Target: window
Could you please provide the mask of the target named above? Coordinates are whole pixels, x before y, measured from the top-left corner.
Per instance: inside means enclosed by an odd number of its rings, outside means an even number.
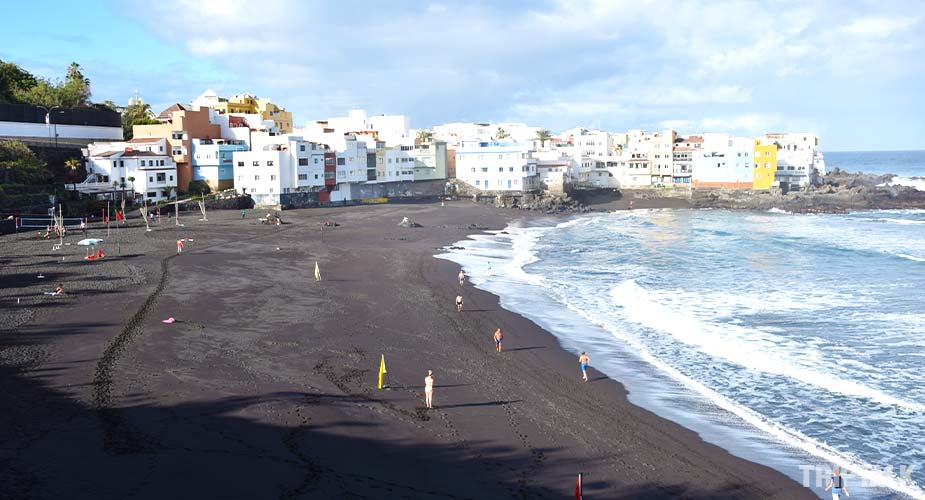
[[[252,162],[252,165],[255,166],[259,166],[259,161],[256,161],[256,160]]]
[[[764,164],[765,168],[770,168],[770,163],[766,163]]]
[[[308,164],[308,159],[306,158],[299,158],[298,161],[298,165],[301,166],[307,166]]]
[[[170,177],[169,175],[169,180],[172,181],[174,180],[172,174]]]
[[[307,180],[307,174],[298,174],[298,180],[302,181]]]
[[[120,163],[120,167],[124,167],[125,166],[124,164],[124,160],[120,160],[119,163]]]
[[[499,167],[498,170],[499,172],[503,172],[503,170],[504,172],[503,167]]]
[[[765,151],[765,156],[768,157],[770,156],[770,151]]]
[[[317,179],[319,178],[319,175],[318,174],[314,174],[314,179],[318,180]]]
[[[156,177],[157,182],[164,182],[166,177],[164,173],[158,173],[157,172]]]
[[[481,170],[482,172],[486,173],[488,172],[488,168],[486,167],[482,167]]]
[[[273,188],[270,188],[269,191],[269,193],[273,193]]]
[[[341,157],[337,158],[337,165],[343,166],[344,164],[345,166],[345,158]]]
[[[141,160],[140,162],[140,166],[144,167],[145,165],[145,160]]]
[[[318,158],[314,158],[314,159],[313,163],[316,164],[318,164]]]
[[[513,172],[514,171],[514,167],[509,167],[509,172]]]
[[[471,169],[471,172],[473,172],[473,174],[476,170],[473,166]]]
[[[260,178],[259,175],[255,175],[254,178],[255,181],[259,181]]]
[[[238,163],[237,161],[237,166],[242,167],[244,166],[244,162],[243,161],[239,161]]]
[[[276,180],[276,175],[271,175],[270,178],[271,181]]]
[[[300,151],[305,151],[305,145],[303,144],[301,145],[300,146]]]
[[[274,166],[274,162],[275,161],[269,160],[266,162],[267,166]]]
[[[164,147],[163,146],[159,146],[159,152],[163,152],[164,151]]]
[[[239,175],[238,178],[239,181],[243,181],[243,175]]]
[[[157,196],[157,193],[155,192],[147,192],[146,195],[146,197],[151,198],[153,198]]]
[[[149,176],[149,182],[153,182],[152,183],[154,182],[154,178],[153,176]]]

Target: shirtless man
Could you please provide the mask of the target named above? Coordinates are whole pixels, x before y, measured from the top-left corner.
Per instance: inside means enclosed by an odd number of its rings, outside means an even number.
[[[463,299],[461,295],[456,296],[456,301],[457,311],[461,313],[464,304]]]
[[[499,327],[494,334],[494,339],[496,346],[496,351],[500,353],[501,351],[502,353],[502,344],[503,336],[502,331]]]
[[[588,381],[587,370],[590,360],[589,356],[584,352],[582,352],[578,359],[581,367],[582,375],[582,379],[586,382]]]
[[[427,409],[432,409],[433,395],[433,391],[434,379],[432,375],[432,370],[428,370],[427,375],[424,380],[425,382],[425,401]]]
[[[462,269],[459,273],[458,276],[459,284],[460,286],[464,286],[465,282],[465,275]]]

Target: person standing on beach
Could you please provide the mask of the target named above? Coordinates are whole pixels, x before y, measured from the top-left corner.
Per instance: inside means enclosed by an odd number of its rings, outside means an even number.
[[[464,304],[463,299],[461,295],[456,296],[456,302],[457,312],[461,312]]]
[[[465,275],[463,270],[460,270],[459,274],[458,275],[459,284],[460,286],[464,286],[465,282]]]
[[[242,209],[241,211],[241,215],[242,219],[245,219],[246,213],[246,209]]]
[[[587,370],[590,360],[589,356],[584,352],[582,352],[578,359],[581,367],[582,375],[582,379],[586,382],[588,381]]]
[[[835,467],[829,483],[826,488],[825,491],[831,490],[833,500],[840,500],[840,496],[843,492],[846,498],[850,496],[844,481],[844,480],[840,474],[840,467]]]
[[[433,393],[434,379],[432,374],[432,370],[428,370],[427,375],[424,380],[425,382],[425,402],[428,409],[433,409]]]
[[[177,239],[176,245],[177,243],[177,253],[179,256],[182,252],[182,251],[184,244],[184,240],[182,239],[178,240]]]
[[[494,334],[494,339],[496,346],[496,351],[500,353],[501,351],[502,353],[502,344],[503,336],[501,328],[498,328]]]

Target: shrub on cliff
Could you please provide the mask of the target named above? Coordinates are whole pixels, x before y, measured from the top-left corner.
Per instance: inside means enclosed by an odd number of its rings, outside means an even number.
[[[23,184],[46,184],[53,178],[45,163],[37,157],[29,148],[19,141],[0,141],[0,169],[9,169],[15,182]]]

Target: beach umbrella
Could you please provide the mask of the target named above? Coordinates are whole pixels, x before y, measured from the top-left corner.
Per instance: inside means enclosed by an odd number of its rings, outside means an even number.
[[[86,258],[89,260],[91,247],[93,247],[102,244],[104,240],[97,238],[89,238],[78,241],[77,245],[82,246],[87,246],[87,253]]]

